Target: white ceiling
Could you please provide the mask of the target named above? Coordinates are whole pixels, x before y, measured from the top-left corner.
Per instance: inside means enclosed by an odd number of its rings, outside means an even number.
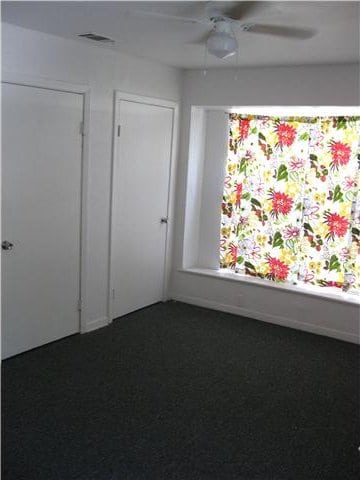
[[[76,34],[92,32],[114,39],[116,43],[112,46],[95,46],[95,48],[108,48],[115,49],[123,53],[153,60],[164,64],[185,68],[245,66],[288,65],[359,62],[359,36],[360,2],[300,2],[296,1],[278,2],[251,2],[257,4],[257,10],[253,16],[244,18],[242,23],[251,22],[316,29],[317,33],[312,39],[300,40],[276,37],[235,30],[239,45],[239,55],[223,60],[205,54],[205,44],[196,44],[196,41],[211,30],[206,25],[189,23],[151,16],[135,15],[134,10],[198,18],[215,8],[223,11],[243,2],[200,2],[196,1],[174,2],[124,2],[120,1],[106,2],[9,2],[3,1],[2,6],[2,21],[59,36],[93,44],[90,40],[77,39]]]

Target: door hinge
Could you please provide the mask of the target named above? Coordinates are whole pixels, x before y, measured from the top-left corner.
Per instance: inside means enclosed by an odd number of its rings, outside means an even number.
[[[121,125],[118,125],[117,130],[117,136],[120,137],[121,133]]]
[[[77,307],[78,311],[81,311],[82,309],[82,301],[80,298],[77,303]]]
[[[80,123],[79,132],[81,136],[85,136],[85,131],[84,122],[82,122]]]

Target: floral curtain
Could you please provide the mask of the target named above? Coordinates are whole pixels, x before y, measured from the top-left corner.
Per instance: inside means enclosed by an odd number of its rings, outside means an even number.
[[[359,178],[359,157],[360,117],[282,118],[229,114],[229,145],[222,208],[220,254],[220,266],[234,271],[275,281],[296,283],[302,282],[320,286],[332,286],[350,290],[360,289],[359,257],[360,201],[358,192]]]

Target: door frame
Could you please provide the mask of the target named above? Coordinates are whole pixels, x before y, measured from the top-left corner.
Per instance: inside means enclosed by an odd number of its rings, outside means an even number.
[[[175,196],[175,183],[177,167],[178,148],[179,106],[178,102],[157,98],[133,94],[122,91],[114,90],[114,96],[113,123],[113,135],[110,196],[110,220],[108,270],[108,298],[107,313],[110,323],[114,320],[113,305],[113,287],[112,252],[114,241],[113,234],[114,230],[113,226],[114,222],[114,206],[115,200],[118,190],[115,180],[119,166],[117,162],[117,156],[120,150],[120,141],[121,137],[118,136],[118,128],[120,125],[120,100],[172,109],[172,131],[169,174],[167,206],[167,216],[169,220],[167,225],[165,245],[164,272],[162,301],[168,300],[168,291],[171,269],[171,263],[173,246],[174,224]]]
[[[87,330],[87,313],[86,280],[88,256],[88,213],[89,155],[90,125],[91,90],[89,85],[85,84],[80,84],[29,75],[27,74],[2,71],[1,82],[10,84],[40,88],[48,90],[79,94],[83,96],[83,116],[82,139],[81,166],[80,203],[80,240],[79,263],[79,332],[84,334]]]

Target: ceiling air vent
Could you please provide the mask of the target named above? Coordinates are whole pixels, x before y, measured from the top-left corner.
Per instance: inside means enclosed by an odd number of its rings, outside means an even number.
[[[111,39],[98,34],[92,33],[86,33],[84,34],[79,34],[78,37],[83,38],[84,38],[100,43],[108,44],[111,43],[115,43],[114,40]]]

